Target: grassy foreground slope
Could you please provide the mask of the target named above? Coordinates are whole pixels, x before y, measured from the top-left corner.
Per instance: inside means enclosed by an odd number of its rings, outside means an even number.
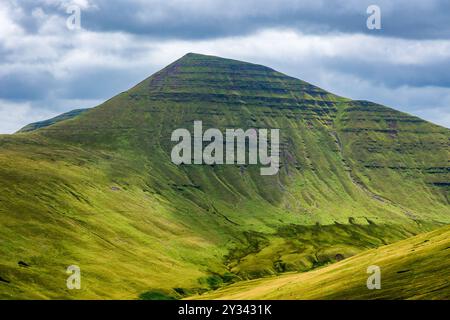
[[[32,131],[0,136],[0,298],[137,298],[144,292],[148,298],[154,292],[176,297],[221,286],[225,283],[294,271],[306,271],[357,253],[434,229],[450,222],[449,189],[449,130],[385,107],[339,97],[307,83],[263,66],[210,56],[188,54],[132,88],[81,114]],[[205,128],[280,128],[282,168],[277,176],[261,176],[257,165],[174,165],[170,159],[172,131],[179,128],[192,130],[193,120],[202,120]],[[66,289],[66,267],[78,264],[82,274],[82,290]]]
[[[450,299],[450,227],[448,226],[431,232],[423,234],[389,245],[369,250],[345,260],[316,270],[298,274],[290,274],[267,279],[261,279],[241,282],[208,294],[192,297],[196,299]],[[366,283],[368,277],[367,268],[372,265],[380,266],[381,273],[381,289],[368,290]]]

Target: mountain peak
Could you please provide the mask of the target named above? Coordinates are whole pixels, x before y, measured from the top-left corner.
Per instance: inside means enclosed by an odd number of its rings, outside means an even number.
[[[197,53],[191,52],[186,53],[182,58],[181,56],[181,60],[183,58],[201,57],[205,58],[210,57],[217,57],[215,56],[209,55]]]
[[[211,55],[189,52],[174,62],[173,64],[193,65],[198,65],[206,63],[223,65],[234,66],[239,65],[241,66],[248,65],[274,72],[277,72],[270,68],[265,66],[243,61]]]
[[[131,90],[131,94],[156,94],[160,97],[164,92],[169,100],[183,95],[186,100],[188,95],[192,98],[201,96],[203,102],[214,100],[218,95],[240,97],[237,104],[246,103],[261,97],[282,99],[299,100],[305,99],[306,95],[321,99],[326,95],[331,95],[324,90],[298,79],[289,76],[265,66],[221,57],[190,52],[145,80]]]

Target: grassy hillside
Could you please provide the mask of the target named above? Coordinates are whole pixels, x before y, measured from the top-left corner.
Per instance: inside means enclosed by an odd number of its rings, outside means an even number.
[[[241,282],[213,292],[192,298],[197,299],[450,299],[450,226],[443,228],[375,249],[369,250],[345,260],[313,271],[297,274],[291,274],[270,278]],[[367,274],[367,268],[373,265],[380,267],[381,275],[381,289],[368,290],[366,283],[367,279],[372,273]]]
[[[146,292],[149,297],[154,292],[177,297],[220,286],[224,283],[291,271],[304,271],[335,261],[337,255],[347,257],[367,249],[402,239],[449,223],[449,130],[388,108],[336,96],[321,89],[263,66],[203,55],[188,54],[136,86],[77,116],[33,131],[0,136],[0,298],[136,298]],[[174,165],[170,160],[171,132],[179,127],[192,130],[193,120],[202,120],[205,128],[280,128],[282,168],[277,176],[260,176],[258,165]],[[69,290],[65,287],[66,267],[73,264],[80,265],[82,274],[82,290]]]

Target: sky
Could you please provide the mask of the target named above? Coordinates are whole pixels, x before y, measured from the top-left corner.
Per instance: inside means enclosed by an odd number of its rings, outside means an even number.
[[[265,65],[345,97],[373,101],[417,116],[450,129],[450,0],[328,0],[305,1],[301,0],[129,0],[123,1],[101,0],[0,0],[0,134],[13,133],[28,123],[46,119],[73,109],[93,107],[136,84],[188,52],[216,55]],[[366,20],[372,15],[366,11],[370,5],[377,5],[380,10],[381,29],[368,29]],[[75,19],[73,8],[80,11],[79,19]],[[78,22],[80,28],[74,28],[73,22]]]

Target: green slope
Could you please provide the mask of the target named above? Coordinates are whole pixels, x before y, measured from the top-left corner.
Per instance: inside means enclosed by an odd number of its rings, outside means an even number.
[[[389,245],[369,250],[348,259],[329,266],[305,273],[284,275],[272,278],[247,281],[238,283],[211,293],[193,297],[195,299],[282,299],[286,300],[297,299],[450,299],[450,227],[448,226],[431,232],[423,234]],[[374,273],[367,273],[368,266],[378,266],[380,270],[381,288],[369,290],[366,284],[368,277]]]
[[[263,66],[210,56],[188,54],[129,90],[77,116],[34,131],[0,136],[0,279],[0,298],[135,298],[145,292],[179,296],[220,286],[228,282],[291,271],[304,271],[335,261],[337,255],[347,257],[369,248],[396,241],[449,223],[449,130],[382,106],[343,98]],[[261,176],[257,165],[176,166],[170,160],[172,130],[179,128],[192,129],[193,120],[202,120],[205,128],[280,128],[282,168],[277,176]],[[73,263],[82,269],[82,290],[67,290],[65,268]],[[28,263],[28,267],[18,265],[19,260]]]

